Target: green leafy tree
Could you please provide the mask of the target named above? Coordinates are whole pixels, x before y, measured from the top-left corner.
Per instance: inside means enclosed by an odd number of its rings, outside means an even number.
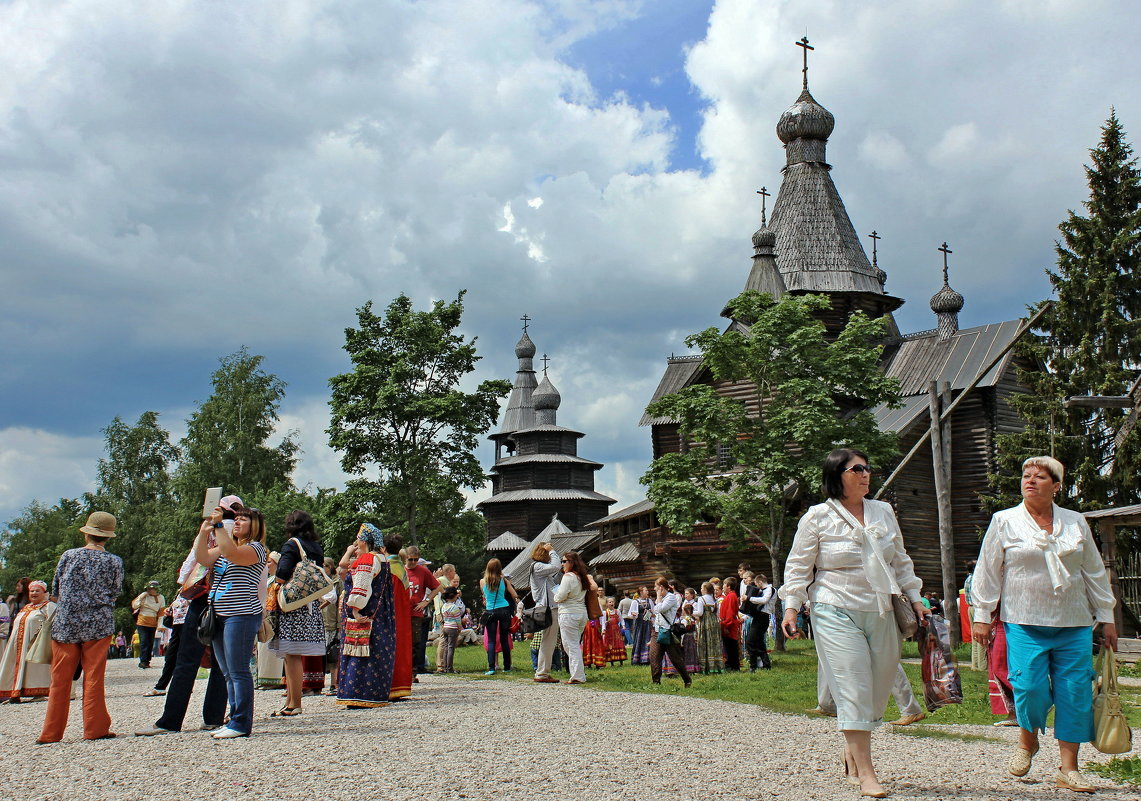
[[[50,586],[59,557],[66,549],[83,546],[83,535],[78,531],[86,514],[83,505],[75,499],[61,499],[57,504],[49,506],[37,501],[30,503],[17,518],[7,523],[4,531],[0,533],[0,586],[6,595],[12,591],[17,580],[22,577],[43,580]]]
[[[170,442],[169,433],[158,424],[158,413],[146,410],[132,426],[117,417],[102,431],[105,439],[106,457],[99,460],[97,471],[98,480],[96,492],[85,497],[87,508],[113,513],[117,519],[117,535],[107,548],[123,558],[125,571],[124,595],[134,597],[150,579],[160,580],[167,595],[174,589],[177,569],[187,551],[186,537],[177,538],[177,505],[173,490],[172,471],[180,455],[179,449]]]
[[[176,489],[181,502],[180,524],[185,528],[196,527],[204,491],[208,486],[220,486],[246,500],[274,488],[292,488],[291,477],[299,447],[294,432],[287,433],[277,445],[269,445],[279,419],[279,407],[285,391],[285,382],[262,368],[263,356],[250,354],[244,347],[235,353],[220,359],[220,367],[212,374],[213,394],[188,417],[186,435],[180,442],[183,458],[176,476]]]
[[[696,384],[657,400],[646,409],[649,415],[677,420],[685,449],[656,458],[642,478],[660,521],[677,533],[688,534],[701,518],[717,522],[724,538],[736,543],[758,542],[769,552],[774,585],[781,585],[793,502],[818,493],[822,457],[836,447],[849,446],[864,450],[875,463],[883,464],[897,451],[894,435],[879,431],[870,410],[879,403],[898,404],[899,383],[884,376],[878,364],[887,322],[856,313],[834,342],[827,341],[824,325],[814,315],[829,308],[829,302],[820,296],[786,296],[776,303],[769,295],[748,291],[729,302],[733,319],[752,322],[747,326],[735,325],[723,332],[713,327],[687,338],[686,345],[699,350],[714,382],[735,383],[736,399],[727,397],[708,384]]]
[[[452,302],[435,301],[429,311],[416,310],[406,294],[393,299],[381,318],[373,312],[371,301],[357,310],[358,328],[347,328],[345,349],[353,363],[353,371],[330,378],[331,400],[330,446],[341,452],[344,471],[359,477],[350,485],[349,494],[365,510],[378,516],[376,523],[402,527],[411,543],[418,543],[426,529],[449,529],[462,508],[454,504],[461,488],[478,488],[486,479],[474,453],[480,436],[495,423],[499,400],[509,392],[510,383],[499,380],[481,381],[472,393],[461,390],[460,381],[474,370],[478,358],[474,338],[467,339],[457,331],[462,319],[464,291]]]
[[[1019,353],[1046,370],[1022,370],[1019,375],[1030,393],[1017,396],[1011,402],[1027,423],[1023,432],[998,437],[999,469],[990,479],[995,492],[987,500],[990,508],[1000,508],[1020,502],[1018,482],[1022,461],[1031,455],[1051,454],[1067,465],[1062,504],[1084,510],[1141,501],[1141,431],[1127,438],[1119,450],[1113,442],[1128,412],[1120,409],[1063,408],[1067,396],[1127,394],[1141,363],[1141,331],[1137,330],[1141,302],[1141,178],[1133,151],[1115,114],[1110,114],[1086,172],[1090,192],[1084,204],[1085,217],[1071,210],[1059,227],[1062,238],[1057,244],[1057,269],[1047,271],[1057,297],[1037,328],[1020,342]]]

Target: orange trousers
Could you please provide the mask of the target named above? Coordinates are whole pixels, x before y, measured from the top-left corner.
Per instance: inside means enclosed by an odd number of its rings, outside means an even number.
[[[52,640],[51,682],[45,719],[38,743],[58,742],[62,739],[67,725],[73,681],[77,667],[82,666],[83,680],[83,697],[84,739],[99,739],[110,733],[111,719],[106,706],[104,680],[108,652],[111,636],[97,640],[80,643],[63,643]]]

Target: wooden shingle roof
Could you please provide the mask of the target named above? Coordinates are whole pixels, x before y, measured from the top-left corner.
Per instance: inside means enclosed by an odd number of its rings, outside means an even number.
[[[685,356],[681,357],[670,357],[667,361],[667,368],[650,401],[652,403],[660,398],[674,393],[691,384],[701,370],[702,364],[702,356]],[[675,422],[668,418],[652,418],[644,413],[639,423],[639,426],[656,425]]]
[[[977,376],[979,371],[1010,343],[1023,324],[1023,320],[1012,320],[961,330],[946,340],[940,340],[937,331],[927,331],[906,336],[892,355],[886,367],[886,375],[900,380],[903,405],[900,409],[889,409],[880,404],[873,411],[881,430],[901,433],[927,414],[929,403],[927,394],[930,381],[949,382],[952,391],[965,389]],[[983,388],[993,386],[1001,379],[1015,357],[1009,351],[1001,361],[987,372],[976,386]]]

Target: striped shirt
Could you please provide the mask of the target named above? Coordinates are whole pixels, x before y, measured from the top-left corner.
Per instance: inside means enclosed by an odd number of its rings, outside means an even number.
[[[213,588],[211,594],[216,614],[223,616],[258,614],[263,613],[263,602],[261,598],[261,590],[266,579],[267,555],[264,546],[259,542],[248,543],[258,553],[259,561],[251,565],[237,565],[220,556],[214,564]]]

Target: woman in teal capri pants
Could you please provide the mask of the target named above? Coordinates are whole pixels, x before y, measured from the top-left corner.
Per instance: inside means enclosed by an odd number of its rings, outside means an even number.
[[[1083,515],[1060,507],[1053,501],[1061,489],[1064,466],[1052,457],[1031,457],[1024,462],[1021,483],[1023,504],[994,514],[984,539],[973,578],[974,619],[972,629],[974,641],[986,645],[997,608],[1006,632],[1008,666],[1021,740],[1008,765],[1010,774],[1020,777],[1028,774],[1051,706],[1055,707],[1055,736],[1059,743],[1060,763],[1055,786],[1084,793],[1095,790],[1078,770],[1079,744],[1093,739],[1091,627],[1099,623],[1105,646],[1116,651],[1117,635],[1113,616],[1115,603],[1101,556]]]

